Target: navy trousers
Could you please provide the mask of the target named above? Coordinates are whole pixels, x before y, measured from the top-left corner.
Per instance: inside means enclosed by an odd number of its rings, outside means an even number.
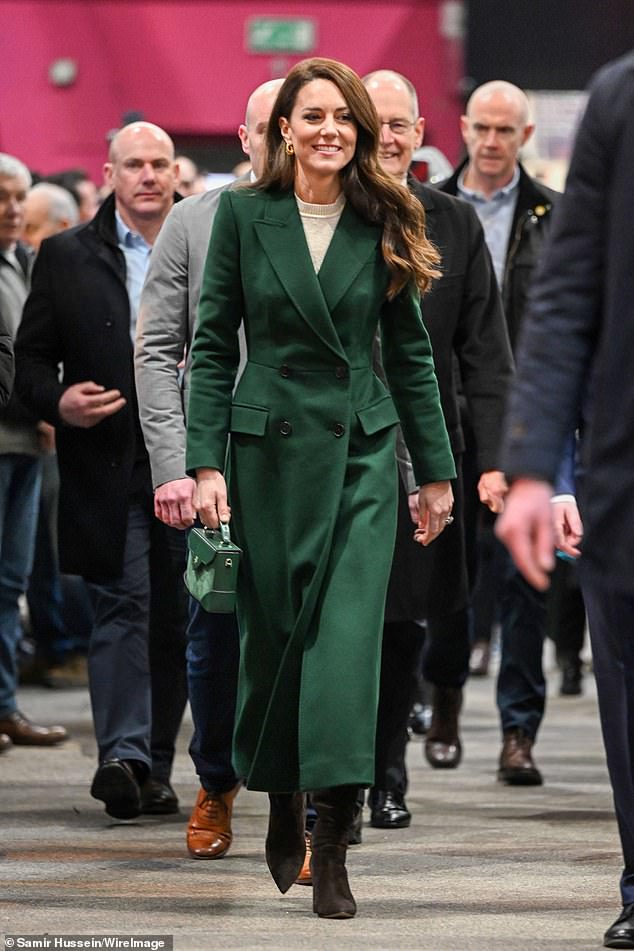
[[[189,751],[202,785],[209,792],[228,792],[239,781],[232,764],[232,744],[236,702],[239,656],[239,635],[235,614],[211,614],[203,610],[197,602],[190,598],[190,617],[187,635],[187,675],[194,730]]]
[[[588,577],[580,562],[582,588],[587,610],[602,730],[624,861],[624,867],[620,884],[623,905],[634,903],[634,593],[618,591],[592,577]]]
[[[531,739],[535,739],[545,711],[546,687],[542,662],[543,647],[546,630],[546,594],[535,589],[526,582],[507,555],[505,562],[505,573],[500,595],[501,637],[501,656],[497,687],[497,701],[503,732],[516,727],[522,729]]]
[[[169,778],[177,736],[187,698],[185,668],[186,595],[182,578],[185,560],[185,534],[169,528],[154,517],[152,495],[149,491],[136,494],[128,500],[128,519],[123,568],[121,576],[88,582],[94,613],[88,660],[91,701],[100,762],[109,758],[131,759],[145,764],[155,778],[165,781]]]

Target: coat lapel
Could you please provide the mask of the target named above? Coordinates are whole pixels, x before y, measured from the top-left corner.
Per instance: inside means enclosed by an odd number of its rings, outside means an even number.
[[[332,314],[340,301],[376,248],[381,236],[381,227],[370,225],[361,218],[348,203],[344,208],[340,221],[329,246],[318,276],[329,313]]]
[[[289,194],[269,199],[267,203],[265,217],[255,220],[254,226],[269,261],[290,299],[303,318],[322,341],[327,346],[342,360],[347,359],[335,329],[320,283],[314,270],[294,196]]]

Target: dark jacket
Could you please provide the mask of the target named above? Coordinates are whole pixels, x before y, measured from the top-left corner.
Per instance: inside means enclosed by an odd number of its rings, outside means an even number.
[[[14,360],[12,339],[5,324],[2,314],[0,314],[0,408],[6,406],[12,391],[14,376]]]
[[[461,427],[454,362],[457,358],[463,388],[470,410],[477,441],[480,472],[496,468],[499,436],[503,418],[507,388],[513,374],[513,365],[500,297],[481,225],[473,208],[467,203],[450,197],[410,177],[408,185],[425,209],[427,234],[440,252],[442,277],[434,283],[431,292],[422,299],[423,320],[431,340],[445,421],[455,454],[464,451],[464,437]]]
[[[465,447],[459,412],[456,361],[458,365],[477,438],[479,472],[498,467],[498,444],[513,365],[500,297],[482,228],[475,212],[470,205],[410,178],[408,185],[425,207],[427,234],[440,251],[442,276],[421,302],[423,319],[431,340],[443,411],[454,454],[462,453]],[[386,606],[386,621],[397,621],[442,615],[459,609],[466,599],[467,587],[460,489],[454,485],[456,522],[427,549],[412,542],[413,527],[406,502],[401,492],[396,547]]]
[[[582,567],[600,583],[631,593],[634,556],[634,385],[632,371],[634,364],[634,227],[634,175],[631,164],[634,153],[634,53],[630,53],[604,68],[595,78],[574,149],[565,192],[554,215],[552,235],[534,285],[519,366],[518,379],[511,403],[506,462],[510,475],[526,474],[553,481],[567,434],[575,427],[589,386],[592,392],[583,405],[585,426],[581,446],[583,475],[579,497],[584,530]]]
[[[146,467],[149,487],[149,469],[139,426],[133,370],[133,348],[130,332],[130,312],[126,281],[125,257],[117,245],[114,196],[109,196],[93,220],[43,241],[34,268],[31,288],[16,341],[16,390],[23,401],[37,416],[56,426],[58,460],[61,480],[59,510],[59,546],[61,570],[91,578],[115,576],[121,571],[127,520],[127,498],[132,487],[139,482],[139,468]],[[127,401],[124,409],[89,429],[67,426],[59,416],[58,403],[67,386],[89,380],[120,391]],[[61,381],[57,367],[64,366]]]
[[[520,175],[518,197],[512,224],[501,291],[511,346],[515,353],[520,326],[525,309],[532,273],[540,257],[543,242],[549,230],[552,209],[560,195],[529,176],[520,164]],[[467,164],[466,158],[452,176],[438,186],[441,191],[453,195],[458,194],[458,179]]]

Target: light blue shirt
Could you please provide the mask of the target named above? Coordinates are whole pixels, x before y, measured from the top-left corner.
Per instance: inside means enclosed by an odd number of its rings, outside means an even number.
[[[115,209],[115,216],[118,244],[124,254],[126,263],[126,284],[130,305],[130,332],[133,345],[135,341],[136,329],[141,292],[149,265],[150,256],[152,248],[141,235],[130,230],[123,221],[118,211]]]
[[[511,229],[518,196],[520,173],[517,165],[513,177],[507,185],[495,192],[488,198],[481,193],[468,188],[464,184],[465,169],[460,176],[457,185],[458,196],[473,205],[483,227],[485,238],[492,260],[499,287],[502,289],[507,251],[511,234]]]

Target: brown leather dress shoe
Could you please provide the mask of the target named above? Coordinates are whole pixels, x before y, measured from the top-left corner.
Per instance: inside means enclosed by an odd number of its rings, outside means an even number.
[[[435,768],[456,768],[460,763],[462,756],[462,747],[458,732],[459,716],[462,704],[462,689],[454,687],[444,687],[434,686],[433,695],[433,711],[431,724],[425,739],[424,751],[428,763]]]
[[[7,751],[13,744],[9,736],[4,733],[0,733],[0,754]]]
[[[68,739],[68,733],[64,727],[58,726],[45,727],[36,725],[18,711],[0,719],[0,733],[6,734],[15,745],[44,746],[51,746],[62,742]]]
[[[541,785],[543,781],[540,771],[536,767],[532,758],[532,749],[534,741],[519,728],[515,728],[504,732],[503,745],[500,757],[498,773],[498,780],[508,785]]]
[[[312,853],[312,838],[310,832],[305,832],[306,849],[304,861],[302,868],[296,880],[297,885],[312,886],[312,874],[310,866],[310,861]]]
[[[201,787],[189,821],[187,832],[187,846],[190,857],[198,859],[219,859],[227,853],[232,841],[231,821],[233,802],[242,784],[238,783],[232,790],[222,793],[209,793]]]

